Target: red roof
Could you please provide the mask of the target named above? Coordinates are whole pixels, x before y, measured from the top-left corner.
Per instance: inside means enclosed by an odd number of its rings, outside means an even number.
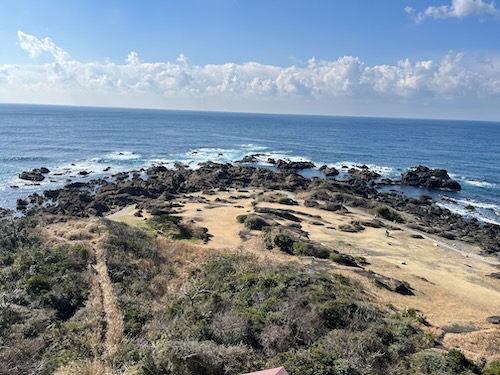
[[[244,374],[241,375],[288,375],[287,371],[282,367],[278,367],[278,368],[271,369],[255,372]]]

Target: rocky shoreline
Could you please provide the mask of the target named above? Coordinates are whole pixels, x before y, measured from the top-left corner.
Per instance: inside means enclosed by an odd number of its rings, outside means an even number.
[[[410,228],[452,240],[459,240],[480,246],[484,255],[500,256],[500,226],[481,222],[476,219],[467,219],[444,208],[439,207],[430,197],[410,198],[396,192],[379,192],[376,188],[386,185],[405,185],[456,191],[460,190],[460,185],[449,177],[445,170],[433,170],[421,165],[403,174],[400,180],[380,179],[380,175],[363,165],[348,170],[348,179],[340,181],[326,176],[336,176],[339,172],[326,166],[319,168],[325,174],[325,178],[306,178],[299,174],[300,170],[316,167],[313,163],[270,160],[276,169],[236,164],[221,164],[210,162],[202,163],[199,169],[191,170],[179,165],[173,171],[162,166],[153,166],[149,169],[116,174],[110,177],[69,184],[60,189],[47,190],[40,194],[33,194],[17,201],[17,209],[28,215],[48,215],[61,218],[103,216],[132,204],[156,214],[169,213],[172,209],[172,202],[176,195],[197,192],[209,193],[231,189],[242,190],[251,188],[267,190],[280,190],[294,192],[311,192],[308,204],[315,205],[317,200],[324,202],[328,209],[343,207],[358,207],[372,212],[381,205],[396,211]],[[253,161],[253,155],[248,155],[242,162]]]

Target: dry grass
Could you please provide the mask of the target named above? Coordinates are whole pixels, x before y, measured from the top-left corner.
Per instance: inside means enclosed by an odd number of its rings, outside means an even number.
[[[302,229],[309,233],[311,239],[337,250],[365,257],[369,263],[367,269],[383,275],[408,282],[414,288],[415,296],[404,296],[378,288],[366,278],[355,273],[351,269],[324,261],[315,263],[326,272],[336,272],[355,279],[363,284],[368,293],[382,304],[389,304],[400,310],[415,308],[420,311],[435,328],[434,336],[439,340],[444,338],[445,345],[450,347],[458,346],[474,359],[494,359],[500,346],[498,329],[494,329],[484,321],[488,315],[497,315],[500,310],[500,287],[495,280],[484,276],[496,271],[495,267],[476,258],[477,249],[465,243],[454,243],[459,249],[464,249],[463,255],[457,252],[441,239],[428,237],[421,239],[413,238],[414,231],[403,225],[400,230],[390,230],[390,237],[385,237],[385,228],[368,228],[358,233],[347,233],[334,229],[354,221],[373,220],[373,215],[351,207],[348,212],[330,212],[304,206],[301,197],[286,193],[282,194],[298,201],[300,206],[291,208],[311,215],[320,215],[323,226],[315,225],[310,217],[299,215],[302,219]],[[210,202],[200,203],[195,194],[192,200],[187,199],[182,202],[184,206],[179,214],[185,221],[206,227],[213,238],[205,245],[194,245],[183,242],[174,242],[162,239],[160,243],[175,277],[168,277],[163,273],[152,281],[151,289],[161,296],[163,291],[178,292],[189,280],[189,270],[209,255],[217,252],[238,251],[255,254],[258,259],[267,262],[298,262],[308,266],[311,262],[310,258],[291,257],[283,253],[264,250],[259,232],[250,232],[243,241],[239,234],[245,228],[236,221],[236,216],[253,212],[252,198],[232,199],[231,195],[240,195],[233,192],[222,192],[208,198]],[[477,326],[478,331],[466,333],[444,333],[438,328],[452,324]],[[257,196],[258,205],[275,208],[287,208],[271,201],[282,195],[273,191],[273,197]],[[130,211],[113,219],[140,226],[144,224],[144,219],[133,216],[134,212]]]
[[[153,279],[152,288],[156,288],[174,293],[180,290],[187,282],[189,278],[189,271],[201,263],[205,259],[212,254],[216,254],[219,250],[208,248],[204,246],[192,244],[182,241],[175,241],[164,238],[159,238],[157,244],[168,261],[166,266],[170,268],[170,271],[174,273],[173,277],[169,277],[162,273]],[[168,275],[168,270],[166,270]]]
[[[81,361],[73,362],[57,370],[54,374],[57,375],[112,375],[116,374],[113,370],[108,367],[105,363],[99,361],[93,360],[95,361]]]
[[[71,366],[82,366],[81,371],[94,371],[99,374],[109,374],[108,369],[102,364],[101,359],[110,363],[117,352],[119,344],[123,336],[124,328],[123,318],[119,310],[106,263],[106,254],[102,245],[106,229],[95,220],[85,220],[70,221],[63,223],[51,224],[43,228],[39,233],[50,243],[57,243],[82,244],[93,251],[96,263],[92,266],[95,272],[91,272],[91,286],[89,323],[95,327],[93,334],[89,338],[95,359],[93,362],[77,362]],[[77,371],[67,373],[81,373]]]
[[[62,223],[56,223],[50,224],[38,230],[38,234],[49,244],[54,244],[72,242],[86,242],[92,240],[101,229],[96,220],[82,219],[78,220],[72,220]]]
[[[444,337],[444,344],[449,348],[460,348],[468,358],[478,362],[485,361],[489,363],[495,360],[500,360],[500,329],[496,328],[491,328],[472,332],[462,333],[447,333]]]

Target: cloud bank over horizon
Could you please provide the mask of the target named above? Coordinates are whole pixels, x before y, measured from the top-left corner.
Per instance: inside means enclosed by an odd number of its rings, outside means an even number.
[[[268,65],[256,62],[197,65],[181,54],[175,62],[144,62],[136,52],[130,52],[123,64],[108,61],[102,62],[78,62],[49,38],[40,39],[19,30],[19,46],[34,59],[32,64],[0,64],[0,102],[138,107],[235,111],[306,113],[356,115],[428,117],[447,117],[441,109],[457,108],[456,117],[479,116],[485,109],[500,104],[500,58],[471,58],[460,52],[449,52],[438,60],[426,60],[414,61],[403,59],[392,65],[367,65],[359,57],[344,56],[332,61],[311,59],[303,65],[280,66]],[[36,59],[42,56],[50,58],[47,63],[37,63]]]

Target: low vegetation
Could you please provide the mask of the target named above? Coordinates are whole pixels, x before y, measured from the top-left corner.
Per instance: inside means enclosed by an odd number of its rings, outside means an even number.
[[[394,210],[386,206],[379,206],[375,209],[376,215],[377,215],[387,220],[388,220],[399,223],[404,223],[404,220],[401,215]]]
[[[498,363],[483,369],[468,360],[457,349],[448,352],[431,349],[418,314],[403,313],[373,304],[356,282],[334,273],[311,272],[293,263],[272,264],[261,260],[245,251],[218,253],[174,239],[181,223],[171,216],[155,219],[150,224],[151,231],[105,221],[99,225],[99,242],[69,241],[51,245],[39,236],[35,221],[26,218],[0,222],[0,373],[11,375],[32,373],[87,374],[237,374],[283,365],[291,375],[370,374],[496,374]],[[123,331],[112,353],[105,357],[104,339],[113,328],[103,320],[96,292],[95,255],[90,242],[102,247],[117,306],[123,320]],[[344,261],[333,253],[284,233],[269,232],[269,245],[294,255],[310,255]]]

